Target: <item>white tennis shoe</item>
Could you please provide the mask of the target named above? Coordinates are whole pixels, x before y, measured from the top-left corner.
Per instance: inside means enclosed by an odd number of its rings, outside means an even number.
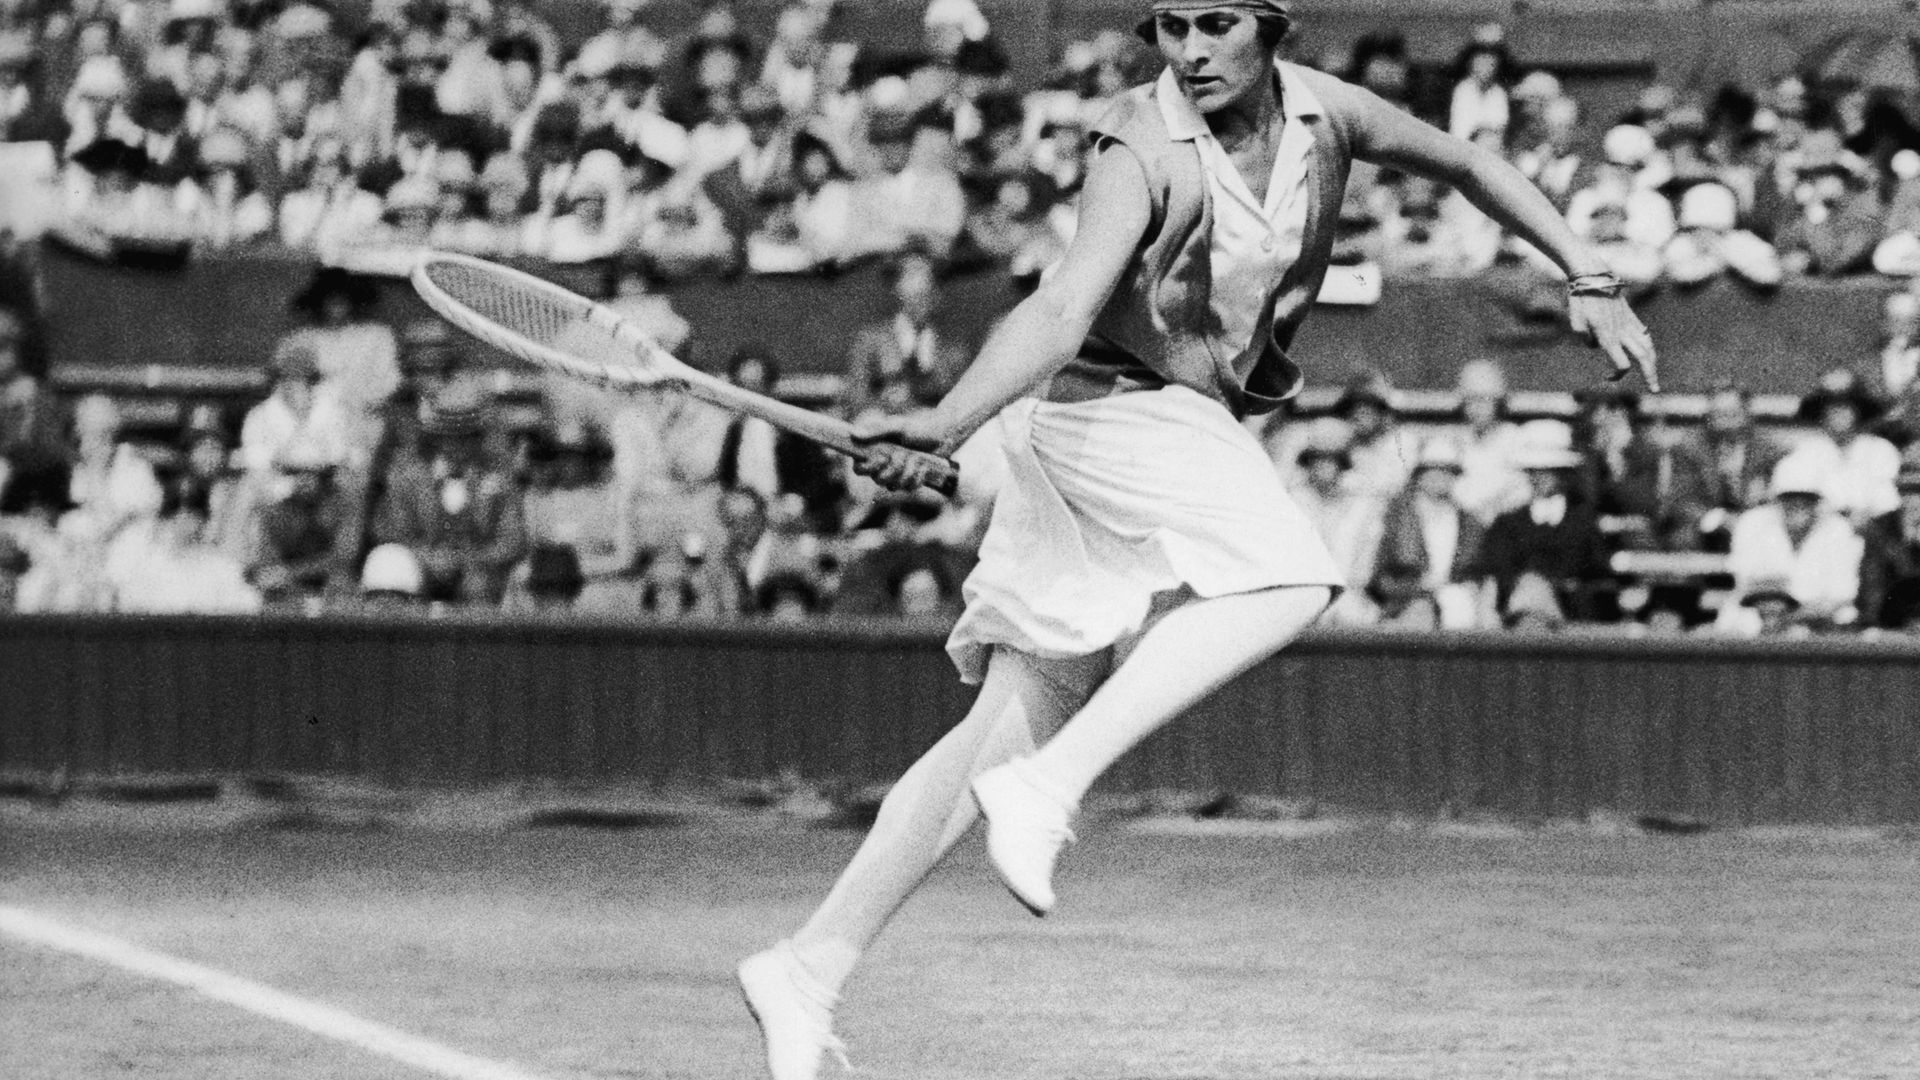
[[[832,1016],[838,998],[803,969],[789,941],[783,941],[744,960],[738,965],[737,976],[745,1002],[762,1030],[771,1080],[816,1080],[825,1053],[832,1053],[845,1069],[852,1070],[843,1044],[832,1032]]]
[[[983,772],[972,784],[973,795],[988,823],[987,853],[1009,890],[1036,916],[1044,916],[1054,907],[1055,899],[1051,879],[1060,848],[1076,839],[1069,826],[1073,809],[1042,789],[1027,775],[1019,760]]]

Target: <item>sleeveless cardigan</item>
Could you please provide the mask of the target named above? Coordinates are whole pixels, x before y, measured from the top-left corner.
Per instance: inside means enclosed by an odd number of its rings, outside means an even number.
[[[1234,370],[1235,355],[1221,355],[1211,341],[1219,322],[1210,305],[1213,201],[1196,145],[1171,139],[1161,111],[1156,82],[1129,89],[1089,132],[1100,151],[1132,153],[1146,177],[1152,205],[1150,224],[1131,267],[1093,324],[1079,355],[1056,376],[1048,396],[1054,400],[1082,399],[1123,389],[1182,384],[1224,405],[1237,417],[1270,412],[1299,391],[1303,374],[1287,352],[1325,277],[1351,164],[1356,131],[1363,129],[1368,109],[1391,107],[1328,75],[1288,65],[1321,100],[1324,114],[1302,118],[1312,129],[1314,148],[1309,165],[1309,205],[1301,252],[1263,308],[1259,322],[1271,327],[1260,356],[1243,382]]]

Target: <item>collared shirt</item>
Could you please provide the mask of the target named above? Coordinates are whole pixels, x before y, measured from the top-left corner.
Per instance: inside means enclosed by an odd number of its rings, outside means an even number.
[[[1234,371],[1244,379],[1261,354],[1266,327],[1259,325],[1259,315],[1302,250],[1310,205],[1309,176],[1315,141],[1307,117],[1324,116],[1324,107],[1309,87],[1283,63],[1276,63],[1285,117],[1265,198],[1258,200],[1169,67],[1160,78],[1156,95],[1171,139],[1194,142],[1207,177],[1213,220],[1211,243],[1211,305],[1222,330],[1215,347],[1237,358]]]

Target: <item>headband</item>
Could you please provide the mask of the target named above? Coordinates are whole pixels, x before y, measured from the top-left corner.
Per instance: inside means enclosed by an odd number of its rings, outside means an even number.
[[[1211,10],[1230,9],[1248,11],[1257,15],[1264,14],[1290,19],[1291,0],[1152,0],[1150,6],[1152,14],[1136,27],[1137,35],[1149,42],[1157,40],[1153,16],[1165,12],[1197,12]]]

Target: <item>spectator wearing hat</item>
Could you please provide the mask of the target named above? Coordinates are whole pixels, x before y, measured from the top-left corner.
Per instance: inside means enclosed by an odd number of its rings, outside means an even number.
[[[1661,421],[1648,422],[1636,393],[1612,385],[1576,394],[1581,410],[1576,423],[1576,442],[1589,457],[1582,479],[1603,528],[1618,546],[1640,550],[1692,550],[1699,544],[1697,524],[1704,509],[1710,484],[1696,466],[1696,459],[1681,452],[1679,433]]]
[[[190,410],[180,436],[181,478],[205,493],[207,519],[202,533],[205,542],[244,564],[254,550],[258,540],[252,533],[252,512],[244,479],[235,466],[228,430],[217,406],[201,403]]]
[[[399,249],[403,254],[413,249],[424,249],[430,246],[439,209],[440,192],[438,183],[430,173],[405,176],[386,190],[380,224],[364,239],[367,244],[392,249]]]
[[[318,393],[335,405],[346,428],[348,456],[343,464],[364,472],[386,434],[388,404],[401,382],[397,340],[391,328],[372,317],[378,294],[367,279],[333,267],[320,269],[292,303],[307,323],[292,335],[311,349],[321,376]]]
[[[1737,604],[1729,604],[1715,624],[1715,631],[1746,637],[1805,637],[1812,628],[1801,618],[1803,606],[1784,579],[1761,579],[1741,595]]]
[[[583,423],[577,420],[553,427],[536,444],[536,481],[525,497],[528,540],[535,545],[564,546],[575,552],[577,568],[589,578],[615,575],[633,564],[637,549],[610,470],[611,449]]]
[[[1586,459],[1573,445],[1571,431],[1562,421],[1538,420],[1522,424],[1511,461],[1526,474],[1533,493],[1527,505],[1498,516],[1488,527],[1484,539],[1484,567],[1495,585],[1496,610],[1510,622],[1521,614],[1550,614],[1582,621],[1609,621],[1618,613],[1607,594],[1611,580],[1605,543],[1595,512],[1578,491],[1577,476]],[[1519,600],[1548,601],[1522,604]]]
[[[424,404],[422,421],[423,455],[398,455],[389,467],[374,514],[372,537],[376,543],[401,543],[415,552],[423,565],[429,599],[494,605],[500,601],[511,569],[526,555],[527,533],[522,493],[488,450],[493,401],[476,379],[464,378],[449,382]]]
[[[1859,378],[1869,394],[1883,405],[1884,410],[1871,426],[1871,431],[1903,449],[1920,439],[1920,289],[1908,289],[1887,295],[1884,304],[1884,318],[1881,345],[1877,361],[1868,363]]]
[[[1366,591],[1380,609],[1383,621],[1425,628],[1471,628],[1477,620],[1475,594],[1485,575],[1479,563],[1486,527],[1453,498],[1463,469],[1464,457],[1458,444],[1446,437],[1433,437],[1424,442],[1408,486],[1385,506],[1381,540]]]
[[[1889,441],[1865,430],[1885,409],[1885,403],[1875,398],[1854,371],[1837,367],[1823,374],[1814,390],[1802,399],[1799,418],[1819,428],[1796,446],[1786,460],[1808,470],[1808,475],[1823,478],[1821,491],[1829,509],[1859,525],[1892,509],[1900,502],[1893,483],[1900,466],[1900,453]]]
[[[374,233],[379,226],[385,209],[380,197],[362,187],[348,165],[345,148],[336,142],[327,142],[315,148],[298,186],[286,192],[279,202],[279,238],[288,247],[329,255]]]
[[[338,402],[318,392],[322,377],[316,347],[302,335],[286,337],[277,345],[271,363],[272,390],[267,397],[250,409],[243,420],[238,455],[242,469],[255,480],[273,475],[281,450],[298,439],[308,446],[325,447],[324,456],[336,466],[349,458],[352,440]]]
[[[389,543],[376,546],[369,552],[362,568],[359,583],[359,597],[366,609],[388,614],[401,614],[417,612],[426,606],[424,575],[418,559],[410,549],[400,544]]]
[[[741,90],[738,111],[746,136],[743,146],[725,164],[707,174],[700,186],[724,219],[725,228],[744,254],[746,240],[761,230],[772,207],[792,199],[798,191],[794,160],[794,129],[789,125],[779,97],[771,88],[756,83]]]
[[[1780,284],[1784,274],[1778,254],[1771,245],[1751,232],[1738,227],[1738,197],[1731,188],[1715,180],[1704,179],[1682,185],[1675,235],[1663,252],[1667,279],[1684,286],[1699,286],[1729,271],[1745,284],[1768,290]]]
[[[445,233],[445,244],[455,250],[490,258],[510,258],[521,253],[526,229],[521,209],[531,189],[531,177],[523,160],[514,154],[504,152],[493,155],[474,181],[473,189],[481,211],[479,216],[469,217]]]
[[[1732,532],[1728,566],[1735,579],[1735,596],[1741,598],[1762,586],[1781,582],[1800,606],[1802,619],[1834,625],[1849,625],[1855,621],[1863,551],[1860,537],[1846,519],[1828,507],[1822,493],[1827,481],[1817,460],[1790,455],[1777,466],[1770,485],[1770,501],[1741,515]],[[1724,607],[1718,625],[1736,627],[1742,618],[1735,604]]]
[[[666,60],[665,44],[649,34],[629,34],[607,61],[605,79],[611,91],[588,118],[589,126],[606,126],[630,149],[662,163],[669,169],[678,169],[690,161],[693,146],[687,129],[663,115],[658,75]],[[582,63],[589,57],[583,48]]]
[[[250,153],[244,134],[231,127],[218,127],[206,133],[198,145],[198,170],[191,182],[177,187],[175,204],[188,221],[199,245],[214,249],[248,243],[269,233],[274,225],[274,210],[267,198],[255,188],[249,169]]]
[[[876,113],[870,120],[868,135],[881,165],[881,172],[863,181],[865,207],[872,216],[873,248],[883,252],[917,248],[943,258],[949,253],[964,228],[967,204],[955,167],[956,155],[950,118],[930,109],[916,112]]]
[[[1455,383],[1464,425],[1459,442],[1461,467],[1451,492],[1452,500],[1484,526],[1500,514],[1526,504],[1532,493],[1524,473],[1511,463],[1519,428],[1506,418],[1509,387],[1503,370],[1496,360],[1481,358],[1464,363]]]
[[[1351,587],[1337,600],[1327,616],[1347,626],[1376,622],[1378,614],[1362,589],[1371,578],[1383,527],[1384,502],[1351,482],[1353,429],[1342,419],[1322,417],[1306,427],[1295,459],[1299,472],[1289,488],[1294,499],[1325,544]]]
[[[1348,450],[1352,470],[1346,482],[1354,490],[1383,502],[1403,490],[1419,452],[1419,439],[1398,424],[1397,391],[1382,373],[1366,371],[1350,379],[1333,411],[1349,425],[1353,438]]]
[[[1903,456],[1902,468],[1895,481],[1900,497],[1900,507],[1869,522],[1862,531],[1863,550],[1857,603],[1860,627],[1893,630],[1920,630],[1920,451],[1910,446]]]
[[[78,152],[104,139],[125,137],[130,134],[123,119],[116,124],[117,116],[130,91],[130,83],[119,58],[109,51],[85,57],[79,64],[62,107],[62,117],[67,133],[62,155],[70,160]],[[109,21],[97,20],[82,29],[101,26],[115,26]]]
[[[127,115],[137,130],[137,145],[146,153],[148,163],[144,181],[166,188],[171,188],[194,177],[199,170],[198,143],[185,129],[188,101],[175,84],[163,79],[147,79],[135,88],[127,104]]]
[[[248,577],[268,603],[284,603],[351,594],[364,516],[353,495],[335,482],[339,463],[334,446],[304,433],[280,447],[273,460],[273,480],[266,488],[256,511],[259,545],[248,567]]]
[[[940,607],[940,600],[958,598],[958,584],[965,570],[955,552],[926,536],[926,526],[940,516],[945,508],[942,501],[912,494],[886,493],[872,507],[865,519],[855,524],[853,532],[858,553],[852,557],[842,575],[831,606],[835,613],[869,616],[899,615],[902,583],[923,570],[934,578],[938,595],[934,607]]]
[[[1788,272],[1827,277],[1846,275],[1870,270],[1873,254],[1885,234],[1883,217],[1866,163],[1843,149],[1829,131],[1803,140],[1795,166],[1794,200],[1797,210],[1781,228],[1775,242]]]
[[[1755,429],[1749,392],[1730,385],[1722,385],[1708,395],[1706,414],[1697,435],[1682,444],[1679,453],[1687,460],[1683,468],[1701,478],[1704,488],[1701,500],[1701,514],[1695,525],[1705,550],[1726,552],[1733,523],[1744,512],[1767,501],[1772,474],[1788,450]]]
[[[1603,136],[1601,158],[1596,162],[1592,175],[1571,195],[1567,214],[1569,226],[1581,236],[1600,236],[1592,217],[1602,207],[1614,207],[1622,217],[1618,230],[1623,241],[1658,254],[1672,238],[1675,226],[1673,205],[1644,179],[1658,150],[1653,133],[1637,125],[1618,125]],[[1625,268],[1615,266],[1616,272],[1627,273]]]
[[[853,415],[890,396],[889,389],[898,386],[903,400],[925,408],[934,405],[972,360],[972,349],[939,326],[941,283],[939,263],[925,253],[911,252],[899,256],[889,267],[888,279],[897,310],[891,319],[859,328],[850,343],[843,393],[844,409]]]

